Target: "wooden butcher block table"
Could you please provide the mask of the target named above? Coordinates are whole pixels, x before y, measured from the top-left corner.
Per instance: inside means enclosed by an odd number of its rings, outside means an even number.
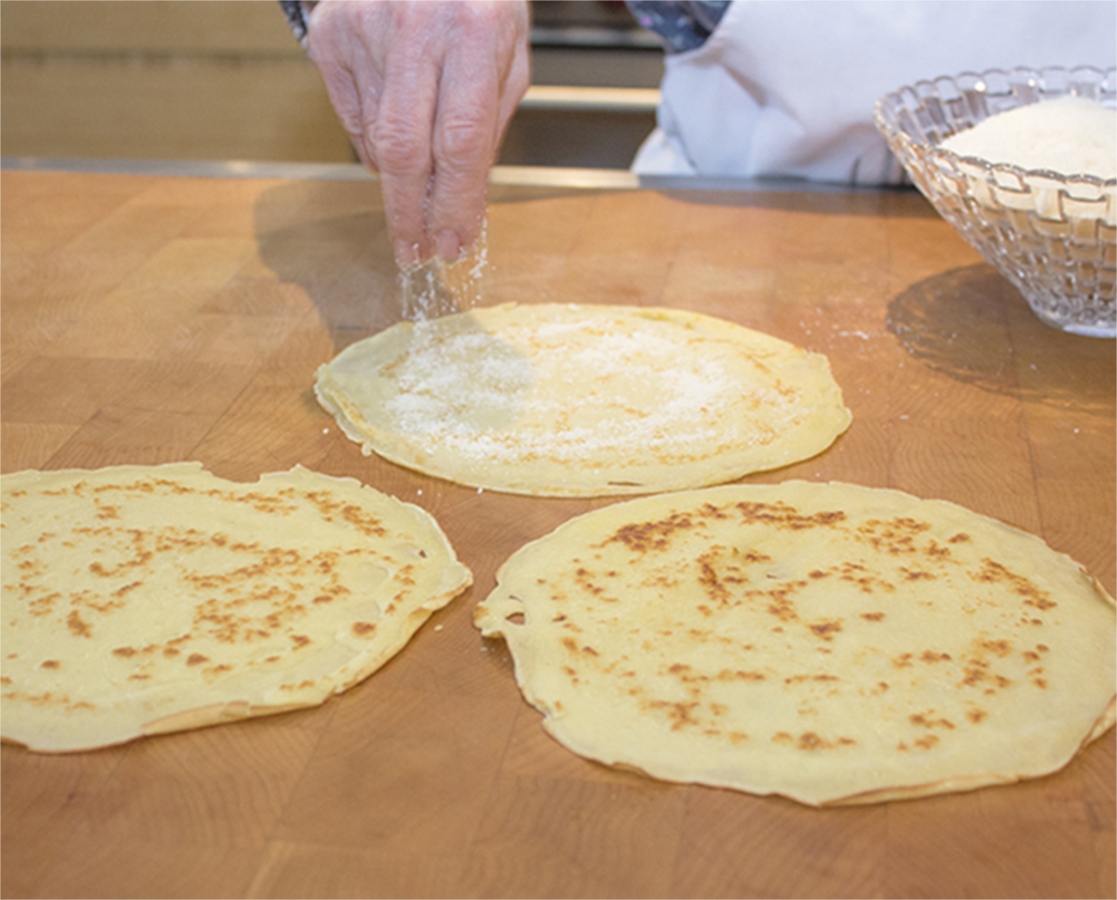
[[[1113,897],[1115,893],[1114,736],[1111,731],[1055,776],[1017,785],[876,806],[816,810],[779,798],[659,782],[580,759],[549,738],[519,692],[505,645],[482,639],[469,618],[509,554],[578,513],[615,501],[533,499],[461,487],[362,456],[312,397],[314,370],[346,346],[399,320],[399,296],[376,182],[352,170],[207,168],[189,173],[55,170],[10,164],[2,175],[2,471],[199,460],[218,475],[243,481],[297,464],[361,481],[430,510],[475,576],[474,587],[428,621],[405,650],[372,678],[318,708],[144,740],[95,752],[54,756],[2,748],[2,892],[5,897],[415,896],[484,897]],[[948,499],[1038,534],[1115,589],[1115,343],[1054,332],[913,191],[687,190],[592,172],[533,178],[503,169],[492,187],[483,301],[616,303],[675,307],[720,316],[827,355],[854,417],[851,429],[820,457],[745,481],[840,480]]]

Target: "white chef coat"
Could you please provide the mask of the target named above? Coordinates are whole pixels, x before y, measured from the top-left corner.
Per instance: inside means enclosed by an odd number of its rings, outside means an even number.
[[[1114,65],[1117,54],[1117,3],[1109,0],[871,0],[734,0],[711,36],[697,50],[667,55],[656,129],[639,150],[632,167],[639,174],[690,174],[739,177],[799,177],[819,181],[860,184],[897,183],[903,174],[871,120],[874,102],[888,92],[916,81],[999,68],[1091,65],[1103,69]]]

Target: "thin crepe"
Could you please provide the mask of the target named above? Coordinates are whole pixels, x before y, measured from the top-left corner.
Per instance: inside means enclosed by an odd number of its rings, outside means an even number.
[[[791,483],[720,487],[628,501],[582,515],[515,553],[499,570],[497,588],[475,609],[474,622],[484,635],[506,639],[524,697],[544,714],[544,728],[571,751],[607,764],[637,769],[658,778],[783,795],[810,805],[870,802],[930,795],[1041,776],[1056,771],[1114,722],[1115,620],[1113,600],[1080,566],[1036,537],[950,503],[845,484]]]
[[[756,471],[786,466],[824,451],[849,425],[851,418],[825,357],[715,317],[669,309],[548,304],[507,304],[417,323],[405,322],[351,346],[318,370],[315,388],[320,403],[362,449],[409,468],[474,487],[539,496],[585,496],[653,493],[727,482]]]
[[[124,742],[146,734],[174,731],[314,705],[366,678],[403,648],[424,621],[471,584],[471,572],[459,563],[437,523],[426,512],[348,479],[333,478],[298,467],[245,485],[217,478],[195,464],[15,473],[2,476],[2,582],[3,647],[0,662],[0,735],[39,751],[83,750]]]

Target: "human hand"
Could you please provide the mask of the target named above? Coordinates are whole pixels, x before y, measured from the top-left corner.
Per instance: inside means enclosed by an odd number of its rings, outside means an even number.
[[[508,123],[530,82],[529,14],[526,0],[417,0],[325,0],[315,5],[308,19],[308,52],[323,78],[332,103],[363,164],[380,175],[389,237],[397,262],[403,269],[436,256],[452,261],[479,236],[484,218],[488,175]]]

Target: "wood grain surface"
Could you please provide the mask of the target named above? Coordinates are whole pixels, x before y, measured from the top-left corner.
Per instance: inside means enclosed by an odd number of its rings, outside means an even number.
[[[517,690],[505,645],[481,638],[469,619],[507,555],[576,514],[612,501],[544,500],[465,489],[363,456],[313,400],[313,371],[345,346],[399,320],[399,297],[375,181],[228,179],[6,171],[2,175],[2,470],[199,460],[220,476],[243,480],[296,464],[353,477],[428,509],[476,576],[472,590],[432,618],[402,653],[365,683],[315,709],[143,740],[97,752],[53,756],[2,747],[2,892],[4,897],[434,896],[539,897],[1111,897],[1115,896],[1114,733],[1091,745],[1063,771],[1042,780],[917,801],[819,811],[782,799],[656,781],[584,761],[548,738]],[[951,500],[1041,535],[1115,591],[1115,343],[1061,334],[1037,322],[1021,299],[914,193],[580,191],[500,184],[492,189],[483,303],[569,301],[673,306],[721,316],[827,354],[855,420],[826,454],[752,481],[839,479]]]

